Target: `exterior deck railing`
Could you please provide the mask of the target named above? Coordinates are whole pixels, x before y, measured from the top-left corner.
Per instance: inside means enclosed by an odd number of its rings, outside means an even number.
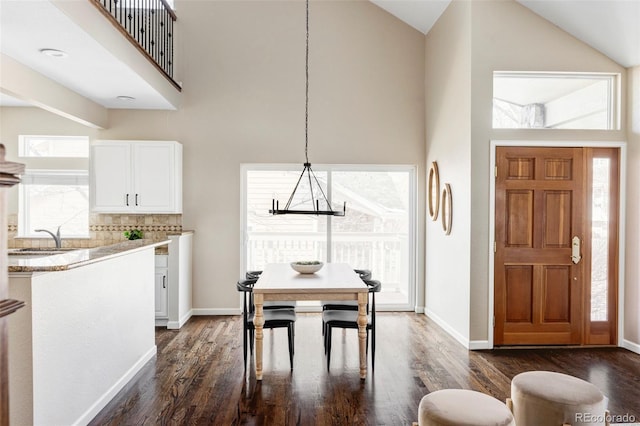
[[[407,248],[407,235],[392,233],[347,233],[332,234],[332,262],[348,263],[355,268],[373,269],[374,278],[382,281],[387,289],[402,289],[406,291],[408,287]],[[326,235],[322,233],[287,233],[251,232],[248,236],[247,254],[248,264],[248,269],[262,269],[266,263],[288,262],[297,259],[302,260],[325,259],[327,250],[326,243]]]
[[[101,12],[161,71],[177,89],[181,90],[180,86],[174,79],[174,24],[177,18],[175,13],[165,0],[88,0],[96,5]]]

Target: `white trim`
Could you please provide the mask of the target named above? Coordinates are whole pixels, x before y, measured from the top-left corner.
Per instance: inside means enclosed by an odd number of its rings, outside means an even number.
[[[425,307],[423,306],[416,306],[414,310],[414,313],[419,314],[425,314]]]
[[[625,270],[626,196],[626,177],[627,145],[626,141],[557,141],[511,140],[490,140],[490,166],[489,233],[490,237],[489,246],[489,284],[488,329],[489,342],[493,348],[494,336],[493,322],[494,312],[494,287],[495,273],[494,268],[495,254],[493,250],[493,245],[495,238],[495,177],[494,173],[496,162],[496,147],[503,146],[524,147],[528,146],[537,147],[563,147],[620,148],[620,162],[619,166],[620,174],[619,190],[620,194],[619,205],[619,235],[618,308],[618,335],[617,340],[619,346],[623,347],[624,337],[624,304]]]
[[[86,425],[114,398],[119,391],[123,389],[126,384],[133,379],[133,378],[146,364],[150,360],[156,355],[157,351],[156,344],[151,349],[141,356],[131,368],[125,372],[125,374],[110,388],[72,424],[77,425]]]
[[[640,344],[635,343],[625,339],[626,340],[622,340],[622,344],[620,346],[635,353],[640,354]]]
[[[470,343],[469,339],[465,337],[452,327],[444,320],[441,318],[431,310],[425,307],[425,315],[435,322],[441,328],[466,348],[470,350]]]
[[[241,315],[242,313],[241,309],[239,308],[230,309],[226,308],[193,308],[192,311],[192,316],[208,316],[231,315]]]
[[[620,175],[619,190],[620,194],[619,201],[619,245],[618,249],[619,253],[618,276],[618,308],[617,310],[618,318],[617,331],[618,329],[617,342],[620,347],[624,341],[624,330],[625,282],[626,274],[625,270],[626,266],[625,262],[626,254],[626,208],[627,174],[627,147],[625,142],[620,148],[620,160],[619,169]]]
[[[488,340],[474,340],[469,342],[469,350],[480,350],[493,349],[493,344]]]
[[[168,321],[166,324],[167,329],[180,329],[193,315],[193,309],[190,309],[186,314],[177,321]]]

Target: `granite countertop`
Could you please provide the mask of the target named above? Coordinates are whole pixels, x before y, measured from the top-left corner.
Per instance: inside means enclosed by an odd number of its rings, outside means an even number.
[[[89,249],[81,249],[66,251],[60,254],[46,255],[14,255],[19,251],[15,249],[8,250],[8,272],[26,272],[59,271],[71,269],[83,266],[89,264],[102,261],[131,252],[154,247],[165,246],[170,242],[169,240],[157,242],[144,239],[127,241],[107,246],[98,247]]]

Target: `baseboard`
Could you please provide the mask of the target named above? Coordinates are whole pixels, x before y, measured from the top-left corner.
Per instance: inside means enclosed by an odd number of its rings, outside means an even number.
[[[167,325],[167,329],[179,329],[191,318],[193,314],[193,310],[189,310],[184,316],[177,321],[168,321],[166,327]]]
[[[157,352],[157,348],[155,344],[149,351],[142,355],[138,360],[115,384],[110,388],[82,415],[74,423],[74,425],[86,425],[112,400],[119,391],[123,389],[126,384],[143,368],[145,364],[155,356]]]
[[[234,309],[207,308],[195,308],[191,310],[193,316],[198,316],[221,315],[241,315],[242,311],[238,308]]]
[[[168,319],[167,318],[163,318],[161,319],[155,319],[155,327],[166,327],[168,323]]]
[[[467,347],[471,350],[476,350],[493,349],[493,345],[487,340],[481,340],[483,341],[478,340],[474,340],[469,342],[469,347]]]
[[[443,329],[466,348],[470,350],[470,344],[469,340],[452,327],[445,321],[431,310],[425,307],[425,315],[431,319],[439,326]]]
[[[623,339],[622,347],[638,354],[640,354],[640,344],[635,343],[625,339],[624,341]]]
[[[425,312],[425,307],[421,306],[417,306],[414,308],[414,312],[417,314],[424,314]]]

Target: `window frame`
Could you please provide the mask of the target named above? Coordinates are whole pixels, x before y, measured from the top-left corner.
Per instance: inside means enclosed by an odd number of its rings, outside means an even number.
[[[62,184],[66,183],[70,185],[75,181],[75,185],[86,185],[87,189],[87,195],[89,195],[89,175],[88,170],[78,169],[69,169],[65,170],[57,169],[27,169],[22,176],[22,181],[18,186],[18,219],[17,238],[50,238],[48,234],[30,232],[31,227],[30,210],[30,200],[26,193],[28,184]],[[90,238],[89,222],[87,222],[86,234],[66,234],[65,238]],[[89,198],[87,198],[87,217],[90,212]]]
[[[69,158],[76,159],[89,158],[89,153],[90,141],[88,136],[76,136],[54,135],[19,135],[18,142],[18,158],[57,159],[62,159]],[[65,156],[51,155],[43,156],[29,155],[27,144],[34,139],[44,139],[53,142],[62,140],[67,141],[71,140],[78,141],[86,142],[86,155],[82,156]]]
[[[610,72],[573,72],[539,71],[505,71],[495,70],[492,74],[492,104],[495,97],[495,91],[494,84],[496,77],[531,78],[538,78],[543,79],[547,78],[566,79],[589,79],[606,81],[608,86],[606,103],[607,105],[607,129],[562,128],[552,127],[535,127],[531,128],[523,127],[494,127],[494,121],[493,112],[495,107],[492,105],[492,109],[491,128],[494,130],[565,130],[574,131],[578,130],[595,131],[613,131],[620,130],[621,126],[621,77],[620,73]]]
[[[416,310],[417,258],[417,219],[418,215],[417,208],[418,197],[417,186],[417,169],[415,165],[395,164],[391,165],[373,164],[314,164],[313,170],[318,173],[327,172],[327,183],[326,194],[330,202],[332,202],[332,172],[407,172],[409,185],[408,216],[408,272],[407,295],[408,299],[406,304],[377,304],[377,309],[384,311],[412,311]],[[299,172],[302,168],[301,164],[287,163],[243,163],[240,167],[241,188],[240,205],[241,216],[240,225],[240,260],[239,277],[243,280],[247,265],[247,246],[249,238],[246,229],[248,221],[247,198],[247,179],[249,171],[288,171]],[[326,233],[327,257],[331,260],[332,234],[332,217],[328,216]],[[309,311],[320,311],[320,306],[302,310]]]

